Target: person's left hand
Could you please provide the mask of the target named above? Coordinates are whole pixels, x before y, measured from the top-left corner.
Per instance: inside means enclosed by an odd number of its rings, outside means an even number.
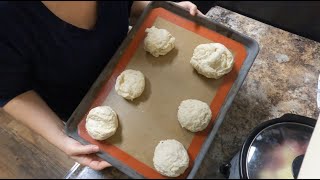
[[[205,16],[201,11],[199,11],[196,5],[189,1],[181,1],[183,2],[174,3],[186,9],[190,12],[190,14],[194,16],[198,14],[198,15]]]

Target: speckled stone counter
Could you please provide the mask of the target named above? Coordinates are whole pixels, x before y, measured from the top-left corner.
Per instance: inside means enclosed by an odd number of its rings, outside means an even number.
[[[208,12],[208,17],[256,40],[260,46],[260,51],[253,65],[250,70],[246,79],[229,110],[229,112],[220,128],[218,133],[198,173],[197,178],[223,178],[219,172],[219,166],[224,162],[228,161],[240,148],[246,137],[254,127],[267,120],[279,117],[286,113],[293,113],[317,119],[318,115],[316,104],[316,97],[317,81],[320,70],[320,43],[296,35],[227,10],[220,7],[215,7]]]
[[[298,36],[233,12],[220,7],[214,7],[206,15],[211,19],[227,26],[256,40],[260,46],[260,51],[245,81],[236,97],[207,154],[198,172],[196,178],[224,178],[219,172],[220,165],[231,159],[240,149],[243,142],[252,129],[262,122],[271,119],[279,117],[286,113],[293,113],[317,119],[318,113],[316,106],[316,97],[317,79],[320,72],[320,43]],[[100,177],[109,178],[129,178],[114,168],[110,168],[101,172],[96,172],[86,168],[80,167],[68,177],[75,178],[96,178]]]

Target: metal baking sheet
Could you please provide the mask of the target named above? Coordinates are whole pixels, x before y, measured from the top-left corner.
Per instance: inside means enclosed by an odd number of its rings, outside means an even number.
[[[191,160],[188,170],[178,178],[193,178],[197,171],[210,145],[222,122],[224,117],[252,64],[259,50],[258,44],[253,40],[205,18],[192,16],[186,11],[168,2],[152,2],[147,8],[109,63],[103,71],[80,104],[67,122],[66,131],[70,136],[85,144],[97,144],[102,150],[98,155],[108,161],[120,170],[134,178],[166,178],[155,171],[152,162],[153,152],[155,147],[160,140],[175,139],[181,142],[188,151]],[[224,44],[233,54],[235,58],[235,64],[231,72],[219,80],[209,79],[198,74],[191,66],[189,62],[194,49],[198,44],[217,42]],[[182,100],[191,98],[200,100],[209,104],[213,114],[212,121],[204,132],[192,133],[180,127],[176,117],[177,108]],[[96,141],[89,137],[85,130],[85,118],[90,109],[101,105],[107,105],[113,108],[118,114],[120,125],[115,135],[105,141]],[[116,78],[124,69],[131,69],[140,70],[146,76],[146,88],[142,96],[131,102],[124,99],[116,94],[114,88]],[[176,39],[176,48],[166,55],[156,58],[143,50],[143,40],[145,36],[145,29],[153,26],[167,29]]]

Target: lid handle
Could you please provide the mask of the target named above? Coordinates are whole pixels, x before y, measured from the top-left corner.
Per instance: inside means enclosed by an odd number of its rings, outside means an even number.
[[[302,163],[303,162],[304,154],[298,156],[293,160],[292,167],[292,172],[295,179],[297,179]]]

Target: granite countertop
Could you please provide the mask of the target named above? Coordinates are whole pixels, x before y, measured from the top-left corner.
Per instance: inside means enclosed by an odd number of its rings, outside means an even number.
[[[196,178],[224,178],[219,172],[220,165],[229,161],[240,149],[245,139],[252,129],[262,122],[279,117],[286,113],[292,113],[317,119],[318,115],[316,104],[316,97],[317,79],[320,72],[320,43],[301,37],[236,13],[217,6],[207,12],[207,17],[227,26],[256,40],[260,46],[260,51],[253,65],[250,70],[246,79],[235,99],[210,148],[198,172]],[[109,168],[103,171],[99,172],[94,171],[86,167],[78,166],[73,173],[69,174],[68,178],[129,178],[114,168]]]

